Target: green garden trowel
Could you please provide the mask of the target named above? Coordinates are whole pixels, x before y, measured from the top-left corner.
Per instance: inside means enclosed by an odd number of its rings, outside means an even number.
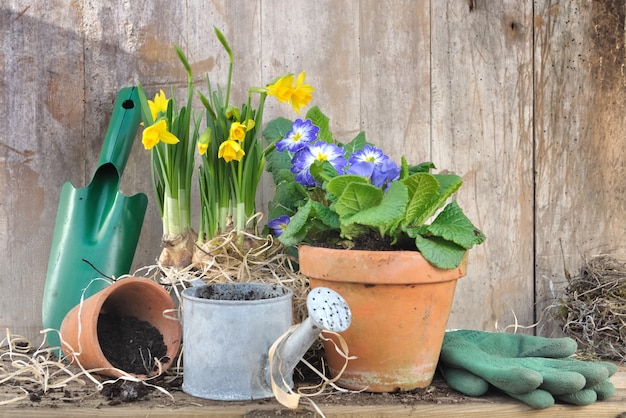
[[[65,315],[84,298],[88,297],[108,286],[110,282],[103,280],[93,280],[104,277],[117,277],[129,273],[139,238],[148,202],[147,196],[141,193],[128,197],[119,192],[120,179],[130,153],[141,118],[141,109],[136,86],[121,89],[117,96],[112,116],[103,144],[97,169],[89,185],[78,189],[68,182],[62,186],[50,253],[42,305],[42,321],[45,329],[59,330]],[[47,340],[51,348],[61,347],[58,332],[47,332]]]

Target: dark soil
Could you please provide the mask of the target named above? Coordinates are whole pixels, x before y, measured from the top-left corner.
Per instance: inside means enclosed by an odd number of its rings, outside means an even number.
[[[125,316],[113,314],[100,314],[98,322],[98,339],[103,353],[112,365],[126,372],[134,374],[148,374],[159,369],[153,358],[157,358],[162,363],[167,363],[170,359],[166,358],[167,348],[159,331],[149,323],[130,316]]]
[[[239,289],[235,289],[219,287],[219,285],[207,285],[197,292],[197,298],[216,300],[243,301],[269,299],[276,298],[284,295],[283,290],[277,286],[271,286],[271,291],[260,289],[250,289],[242,293]]]
[[[416,251],[416,249],[414,241],[397,242],[392,245],[392,240],[388,237],[382,237],[376,233],[372,233],[367,235],[358,236],[349,241],[344,240],[339,238],[335,239],[326,239],[323,241],[317,241],[313,242],[313,245],[321,247],[340,249],[367,250],[372,251],[398,251],[403,250]]]

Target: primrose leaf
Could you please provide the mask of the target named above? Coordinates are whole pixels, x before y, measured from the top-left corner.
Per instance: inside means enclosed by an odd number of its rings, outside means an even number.
[[[293,123],[292,121],[282,117],[278,117],[268,123],[266,127],[262,133],[263,137],[270,143],[274,143],[279,140],[285,137],[285,136],[291,129]]]
[[[335,143],[331,132],[329,126],[330,119],[326,115],[322,113],[318,106],[313,106],[315,107],[310,108],[306,115],[306,118],[311,120],[314,125],[318,126],[320,130],[318,134],[318,139],[325,142],[330,143]]]
[[[291,173],[291,166],[292,168],[291,158],[287,152],[279,152],[275,150],[266,155],[266,160],[265,169],[272,174],[274,184],[278,184],[282,180],[295,181],[295,174]]]
[[[357,151],[362,149],[368,144],[365,138],[365,134],[362,130],[353,140],[348,143],[344,145],[344,150],[346,155],[350,155]]]
[[[298,207],[304,205],[307,195],[306,191],[300,183],[295,182],[283,181],[276,186],[275,194],[272,200],[268,203],[269,209],[268,218],[273,219],[283,215],[293,216]]]
[[[309,200],[305,205],[301,206],[295,214],[291,218],[289,223],[283,232],[279,237],[279,239],[285,246],[295,245],[302,241],[306,236],[311,223],[308,222],[309,215],[312,209],[312,205],[313,201]]]
[[[383,197],[383,191],[379,188],[368,183],[352,182],[346,186],[343,192],[339,197],[333,208],[342,219],[353,215],[368,208],[379,205]]]
[[[404,180],[405,182],[409,181],[416,176],[431,176],[438,182],[439,186],[437,192],[428,203],[423,206],[419,207],[419,215],[417,212],[410,214],[413,216],[405,218],[405,225],[412,226],[416,226],[420,225],[444,206],[448,198],[458,190],[462,184],[462,180],[459,176],[452,174],[436,174],[434,175],[422,173],[417,173]],[[430,189],[422,191],[421,189],[416,189],[414,194],[423,193],[432,193]],[[411,191],[411,187],[418,184],[409,184],[410,189]]]
[[[310,218],[314,216],[316,220],[318,220],[328,228],[331,229],[338,229],[340,226],[340,220],[338,214],[331,210],[329,207],[318,202],[313,201],[313,204],[311,213]]]
[[[466,249],[470,249],[475,245],[482,243],[485,239],[484,234],[472,224],[463,212],[455,200],[445,207],[441,213],[437,217],[426,229],[428,234],[443,238],[456,244]]]
[[[330,162],[326,161],[321,162],[316,160],[310,167],[310,172],[313,178],[318,182],[322,184],[331,180],[339,175],[335,168]]]
[[[346,219],[343,223],[350,224],[355,223],[372,227],[378,228],[384,232],[392,225],[396,223],[403,217],[408,200],[408,189],[403,183],[395,182],[390,187],[388,191],[384,194],[380,204],[372,207],[363,209]]]
[[[430,173],[431,168],[432,169],[436,169],[434,163],[430,162],[424,162],[417,165],[413,165],[408,167],[408,170],[410,174],[421,173]]]
[[[368,180],[363,177],[356,175],[347,175],[338,176],[330,180],[329,181],[326,187],[326,190],[336,196],[341,196],[345,189],[349,184],[354,182],[359,183],[364,183],[369,184]]]
[[[417,226],[423,223],[432,215],[431,211],[432,203],[436,198],[440,186],[435,177],[426,173],[416,173],[405,179],[403,181],[407,188],[410,199],[406,212],[404,220],[405,225]]]
[[[463,259],[466,249],[454,243],[438,237],[433,237],[425,238],[421,236],[417,236],[415,240],[416,246],[424,258],[430,263],[435,266],[442,269],[452,269],[458,267]]]
[[[445,196],[444,201],[449,197],[461,187],[462,183],[462,179],[458,175],[452,174],[432,174],[436,178],[440,185],[439,193]]]

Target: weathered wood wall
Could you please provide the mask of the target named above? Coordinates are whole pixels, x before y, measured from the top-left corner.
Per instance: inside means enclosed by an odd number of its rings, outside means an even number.
[[[584,256],[609,251],[623,253],[626,222],[624,122],[624,24],[626,9],[623,1],[428,0],[320,0],[193,0],[181,3],[161,0],[111,1],[58,0],[46,2],[7,0],[0,7],[0,111],[4,118],[0,132],[0,303],[0,326],[33,338],[41,328],[40,307],[60,188],[66,180],[81,188],[91,180],[117,89],[141,82],[149,92],[174,85],[181,91],[185,86],[185,76],[171,46],[177,43],[187,52],[200,87],[207,71],[215,81],[225,81],[227,60],[213,33],[214,24],[225,33],[235,53],[234,93],[242,102],[248,85],[262,86],[281,73],[307,70],[307,79],[317,90],[313,99],[329,116],[337,138],[348,140],[360,130],[396,158],[406,155],[411,162],[431,160],[441,169],[463,174],[465,185],[456,196],[468,215],[487,234],[487,242],[471,252],[468,276],[460,281],[449,326],[491,330],[515,323],[531,324],[552,301],[564,284],[563,266],[574,272]],[[126,195],[144,191],[151,199],[134,266],[152,265],[159,251],[161,227],[149,182],[148,154],[137,141],[124,174],[122,190]],[[267,117],[291,114],[284,106],[269,102]],[[540,327],[541,334],[554,334],[558,327],[546,320]],[[259,199],[263,208],[272,191],[266,181]]]

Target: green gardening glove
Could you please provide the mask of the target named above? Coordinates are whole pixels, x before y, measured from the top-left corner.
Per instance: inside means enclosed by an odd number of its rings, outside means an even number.
[[[470,396],[480,396],[488,390],[490,384],[511,396],[535,408],[546,408],[553,405],[556,399],[577,405],[586,405],[613,395],[614,389],[608,378],[618,370],[614,364],[602,362],[586,362],[568,358],[578,349],[575,341],[569,338],[547,338],[518,334],[494,333],[470,330],[446,331],[440,357],[439,367],[448,385],[454,389]]]

